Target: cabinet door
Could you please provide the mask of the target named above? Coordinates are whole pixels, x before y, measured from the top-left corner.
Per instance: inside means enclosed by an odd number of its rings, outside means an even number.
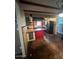
[[[28,32],[27,35],[28,39],[27,37],[28,41],[32,41],[35,40],[35,33],[33,32]]]
[[[44,36],[44,31],[42,30],[38,31],[36,31],[35,34],[35,39],[38,40],[42,40]]]

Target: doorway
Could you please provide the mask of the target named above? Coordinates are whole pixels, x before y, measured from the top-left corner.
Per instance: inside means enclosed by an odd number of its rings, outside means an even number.
[[[54,34],[54,22],[53,21],[49,21],[48,28],[48,33],[50,34]]]

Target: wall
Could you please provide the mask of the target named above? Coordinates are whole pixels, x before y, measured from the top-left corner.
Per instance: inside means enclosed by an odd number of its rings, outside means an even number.
[[[15,2],[15,8],[17,19],[18,27],[20,39],[22,52],[22,57],[23,57],[27,56],[25,55],[25,51],[23,39],[22,30],[22,26],[25,26],[25,17],[24,13],[20,8],[19,3]]]
[[[15,19],[15,45],[16,43],[15,48],[15,54],[17,57],[17,54],[21,54],[22,52],[20,48],[21,46],[19,34],[17,21],[17,16]]]
[[[56,20],[57,22],[57,17],[45,17],[45,19],[49,24],[49,21],[54,21],[54,34],[57,34],[57,27]]]
[[[63,18],[62,17],[58,17],[57,20],[57,32],[59,33],[63,33]]]

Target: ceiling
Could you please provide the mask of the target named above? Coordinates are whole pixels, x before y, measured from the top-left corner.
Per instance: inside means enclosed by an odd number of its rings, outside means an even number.
[[[63,0],[20,0],[19,3],[20,1],[20,5],[21,9],[23,9],[25,14],[34,14],[47,15],[56,15],[62,12],[63,12]]]
[[[24,1],[36,3],[38,4],[50,6],[60,8],[62,3],[62,0],[22,0]]]

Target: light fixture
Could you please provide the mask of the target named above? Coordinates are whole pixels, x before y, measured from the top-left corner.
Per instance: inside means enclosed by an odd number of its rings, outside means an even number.
[[[63,17],[63,13],[61,13],[57,16],[62,17]]]

